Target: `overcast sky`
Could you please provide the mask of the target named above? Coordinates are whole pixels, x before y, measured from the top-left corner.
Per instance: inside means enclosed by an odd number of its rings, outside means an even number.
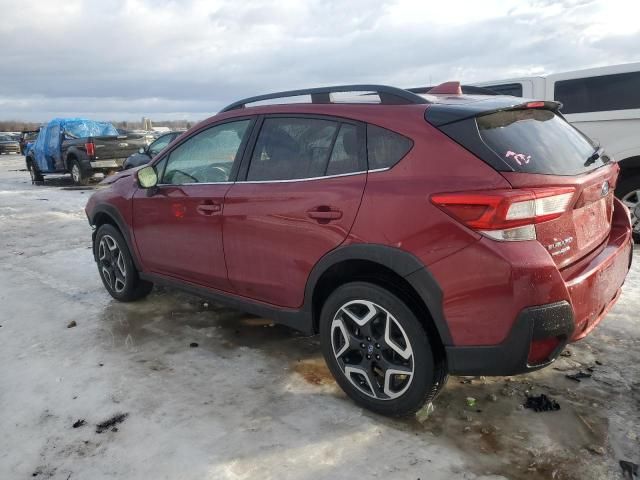
[[[0,119],[43,121],[55,116],[78,115],[108,120],[138,119],[143,115],[156,119],[203,119],[238,98],[279,90],[347,83],[382,83],[408,87],[453,80],[468,82],[563,71],[594,66],[640,61],[640,2],[636,0],[523,0],[519,1],[339,0],[84,0],[43,1],[27,0],[0,0]]]

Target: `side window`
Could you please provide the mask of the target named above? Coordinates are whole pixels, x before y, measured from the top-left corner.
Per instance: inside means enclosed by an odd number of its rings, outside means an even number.
[[[554,99],[564,104],[561,110],[564,114],[634,109],[640,108],[640,72],[631,72],[626,73],[557,81],[554,88]]]
[[[323,176],[325,173],[333,142],[338,130],[338,123],[333,121],[308,118],[266,118],[263,124],[254,149],[246,181],[260,181],[302,179]]]
[[[357,127],[350,124],[342,124],[335,141],[333,150],[326,171],[326,175],[336,175],[356,172],[364,169],[360,161],[360,152],[357,131]]]
[[[220,125],[210,128],[195,135],[184,142],[170,153],[162,179],[162,184],[212,183],[228,181],[232,167],[243,139],[247,132],[251,120],[241,120]]]
[[[507,95],[521,97],[523,96],[523,89],[521,83],[509,83],[511,84],[506,84],[490,85],[482,87],[493,91],[498,94],[503,95]]]
[[[413,146],[413,141],[401,135],[383,128],[372,125],[367,125],[367,139],[368,169],[373,170],[383,168],[390,168],[400,161],[409,151]]]
[[[159,138],[155,141],[149,145],[149,153],[152,157],[156,155],[166,147],[175,137],[173,134],[168,134]]]

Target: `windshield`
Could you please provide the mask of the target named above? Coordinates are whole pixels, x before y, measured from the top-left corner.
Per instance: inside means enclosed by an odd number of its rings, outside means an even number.
[[[0,141],[13,141],[13,139],[12,138],[8,136],[0,135]]]
[[[504,111],[478,117],[477,123],[480,134],[485,143],[517,172],[559,175],[577,175],[598,168],[609,161],[609,157],[597,155],[598,146],[553,111],[541,109],[525,109]]]
[[[82,138],[100,136],[117,136],[118,132],[112,124],[105,122],[101,122],[86,120],[81,121],[76,121],[66,122],[64,125],[65,133],[76,138]]]

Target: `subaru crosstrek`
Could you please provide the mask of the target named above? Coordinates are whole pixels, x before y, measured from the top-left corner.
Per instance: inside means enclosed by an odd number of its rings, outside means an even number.
[[[240,100],[180,136],[146,166],[109,177],[89,201],[86,210],[93,232],[94,255],[103,284],[115,300],[130,301],[145,297],[155,283],[180,287],[195,294],[265,317],[310,334],[319,333],[324,357],[339,385],[358,404],[385,415],[409,415],[436,396],[449,375],[510,375],[532,371],[552,363],[567,343],[582,339],[598,324],[618,298],[632,259],[632,233],[628,209],[613,195],[619,168],[604,151],[564,120],[557,103],[504,96],[466,95],[454,81],[422,94],[387,86],[359,85],[285,92]],[[308,102],[273,104],[283,97],[310,97]]]

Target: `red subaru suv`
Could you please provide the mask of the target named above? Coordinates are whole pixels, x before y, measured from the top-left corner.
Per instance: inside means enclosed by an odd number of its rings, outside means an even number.
[[[563,119],[557,102],[527,101],[517,97],[465,94],[455,81],[421,94],[387,86],[357,85],[284,92],[241,100],[180,136],[154,158],[149,166],[114,175],[90,198],[86,210],[93,232],[94,255],[104,286],[117,301],[133,301],[147,295],[155,283],[175,286],[320,337],[324,357],[337,382],[352,399],[366,408],[387,415],[409,415],[433,398],[446,382],[447,375],[511,375],[535,370],[552,363],[566,344],[587,336],[617,300],[632,259],[632,235],[629,212],[613,195],[619,168],[600,148]],[[291,103],[290,97],[307,97],[305,103]]]

